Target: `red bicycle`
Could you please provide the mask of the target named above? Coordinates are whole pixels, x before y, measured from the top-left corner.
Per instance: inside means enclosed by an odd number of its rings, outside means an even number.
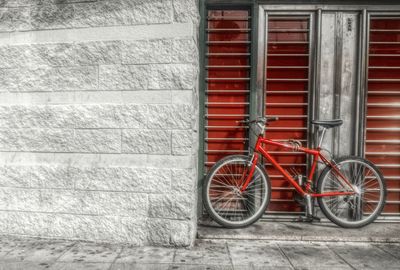
[[[218,161],[210,170],[204,181],[203,190],[203,201],[206,209],[214,221],[225,227],[232,228],[245,227],[257,221],[264,213],[269,203],[271,195],[271,184],[267,173],[259,161],[261,155],[293,186],[299,195],[304,199],[306,208],[306,218],[311,221],[318,218],[314,216],[314,205],[313,200],[316,198],[322,211],[329,220],[342,227],[355,228],[364,226],[374,221],[381,212],[384,206],[387,192],[384,177],[378,168],[371,162],[361,157],[349,156],[336,159],[328,159],[322,153],[321,146],[326,130],[343,124],[343,120],[312,121],[312,124],[319,126],[321,133],[318,147],[314,149],[303,147],[299,141],[293,140],[282,142],[264,138],[265,129],[269,122],[279,120],[273,116],[250,121],[240,121],[244,123],[249,123],[252,129],[256,126],[258,138],[253,153],[248,156],[238,155],[228,156]],[[305,182],[301,175],[292,175],[280,165],[266,149],[267,144],[283,149],[302,152],[312,156],[312,165],[308,176]],[[321,160],[325,167],[322,171],[315,186],[313,180],[317,165]]]

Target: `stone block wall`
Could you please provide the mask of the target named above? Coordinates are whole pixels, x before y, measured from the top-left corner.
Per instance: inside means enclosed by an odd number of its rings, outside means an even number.
[[[198,7],[197,0],[1,0],[0,5],[0,233],[5,234],[115,242],[127,242],[139,245],[165,245],[188,246],[193,242],[196,231],[197,130],[198,106],[197,92],[199,63],[197,37]]]

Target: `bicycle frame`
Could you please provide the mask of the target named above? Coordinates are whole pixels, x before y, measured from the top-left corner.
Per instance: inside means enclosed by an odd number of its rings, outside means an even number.
[[[241,192],[245,191],[251,181],[258,159],[258,154],[260,154],[270,162],[274,168],[278,170],[284,177],[288,181],[293,185],[297,192],[303,196],[308,195],[312,197],[327,197],[352,195],[356,193],[352,185],[348,180],[333,163],[323,156],[320,148],[315,149],[311,149],[303,147],[297,147],[293,145],[271,140],[264,138],[260,135],[257,140],[251,163],[250,170],[241,188]],[[307,183],[304,189],[300,186],[294,178],[271,156],[263,145],[270,145],[277,146],[281,148],[299,152],[303,152],[313,156],[313,161],[310,172],[307,178]],[[319,160],[323,161],[325,165],[331,167],[334,171],[352,191],[334,192],[316,193],[311,190],[311,185],[313,177],[315,173],[316,167]],[[343,183],[341,183],[342,187]]]

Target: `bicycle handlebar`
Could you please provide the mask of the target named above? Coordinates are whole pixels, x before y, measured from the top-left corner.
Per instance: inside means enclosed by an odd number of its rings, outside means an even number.
[[[266,127],[268,124],[268,122],[280,120],[279,119],[278,117],[260,117],[256,119],[251,121],[247,119],[248,120],[235,121],[238,123],[253,124],[255,123],[260,129],[261,130],[257,131],[256,132],[257,135],[264,134],[266,129]],[[249,128],[252,129],[252,127]]]
[[[276,121],[280,119],[277,117],[260,117],[256,119],[251,121],[247,119],[248,120],[244,120],[236,121],[238,123],[250,124],[257,123],[261,123],[265,125],[269,122]]]

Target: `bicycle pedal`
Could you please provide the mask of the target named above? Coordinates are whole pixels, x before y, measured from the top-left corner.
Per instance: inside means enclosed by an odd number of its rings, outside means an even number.
[[[321,218],[320,218],[316,216],[313,216],[311,217],[313,221],[321,222]]]
[[[295,195],[294,193],[294,201],[301,205],[301,206],[305,206],[305,202],[304,197],[303,197],[300,195],[296,193]]]
[[[320,222],[322,220],[319,217],[315,216],[301,216],[295,221],[303,222],[312,223],[314,221]]]

